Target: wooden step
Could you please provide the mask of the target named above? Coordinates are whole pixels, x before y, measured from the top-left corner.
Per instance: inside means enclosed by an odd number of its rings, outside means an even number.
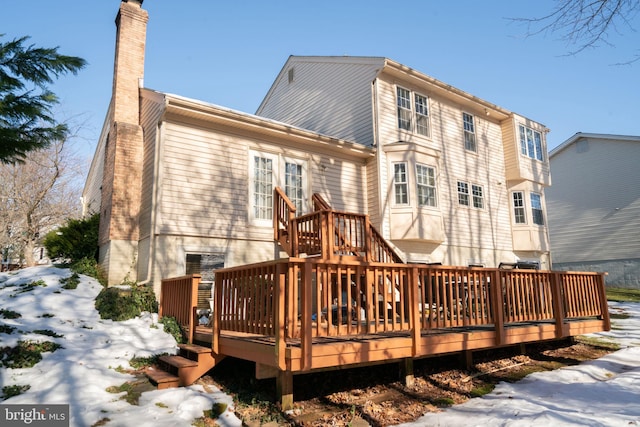
[[[163,370],[151,368],[145,369],[145,373],[149,380],[156,385],[159,390],[164,389],[171,388],[175,388],[179,386],[179,377],[169,373]]]
[[[164,363],[171,366],[178,368],[178,369],[192,367],[198,367],[198,361],[189,359],[181,356],[174,355],[172,356],[161,356],[159,360]]]
[[[178,344],[178,347],[182,350],[196,354],[210,353],[212,350],[211,348],[193,344]]]

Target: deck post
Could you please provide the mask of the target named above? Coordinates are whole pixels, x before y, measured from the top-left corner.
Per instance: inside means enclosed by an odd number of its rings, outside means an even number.
[[[276,389],[277,397],[280,402],[282,411],[286,411],[293,408],[293,374],[291,370],[279,370],[276,379]]]
[[[495,340],[496,347],[504,344],[505,340],[504,313],[504,306],[503,289],[502,278],[499,270],[495,269],[491,274],[490,294],[491,302],[491,306],[493,309],[493,314],[495,330],[496,333]]]
[[[606,293],[605,281],[605,277],[608,273],[601,273],[597,276],[599,276],[598,285],[598,293],[602,315],[602,319],[604,324],[604,330],[607,331],[611,330],[611,324]]]
[[[285,294],[286,280],[288,273],[288,264],[278,263],[275,270],[276,277],[275,284],[275,293],[276,291],[275,300],[276,306],[274,311],[275,315],[276,338],[275,353],[276,362],[279,369],[286,369],[286,365],[285,354],[286,350],[285,329],[286,325],[285,306]]]
[[[412,332],[412,356],[415,357],[421,353],[421,322],[419,306],[418,287],[419,277],[418,266],[413,266],[410,271],[409,288],[409,293],[410,325]]]
[[[220,353],[220,337],[221,321],[223,290],[223,281],[221,277],[218,277],[216,281],[214,277],[214,283],[217,283],[214,286],[214,308],[212,326],[212,352],[217,355],[221,354]],[[223,277],[229,277],[226,273]]]
[[[555,330],[556,338],[561,338],[568,335],[568,325],[565,325],[564,321],[565,317],[565,307],[562,288],[563,280],[561,272],[552,272],[551,275],[552,297],[552,304],[555,322]]]
[[[401,379],[404,379],[405,386],[410,388],[414,386],[415,382],[414,369],[414,358],[404,358],[399,362]]]
[[[313,270],[311,260],[305,260],[303,269],[303,273],[301,303],[302,307],[301,314],[302,323],[301,326],[302,337],[301,335],[302,366],[303,370],[311,369],[312,361],[312,304],[313,293],[312,288],[313,280],[312,282]]]

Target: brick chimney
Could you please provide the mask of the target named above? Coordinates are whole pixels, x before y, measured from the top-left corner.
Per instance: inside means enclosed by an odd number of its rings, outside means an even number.
[[[110,110],[110,128],[105,149],[105,158],[101,198],[101,210],[99,242],[100,248],[100,264],[109,284],[118,284],[126,277],[136,281],[137,248],[139,235],[139,220],[143,157],[143,130],[140,125],[139,92],[144,73],[144,59],[148,13],[141,8],[142,0],[122,0],[115,22],[117,27],[112,96]]]

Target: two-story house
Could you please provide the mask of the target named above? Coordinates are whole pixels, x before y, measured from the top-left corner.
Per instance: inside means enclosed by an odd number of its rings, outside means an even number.
[[[142,87],[147,14],[139,1],[122,0],[117,19],[117,38],[112,99],[83,193],[85,213],[101,212],[100,263],[112,285],[126,277],[158,286],[161,278],[195,272],[207,275],[217,267],[237,265],[283,257],[273,237],[273,189],[280,186],[301,212],[311,210],[311,194],[320,193],[334,209],[368,214],[374,226],[399,250],[405,261],[448,265],[497,267],[501,262],[534,261],[543,269],[549,268],[549,243],[546,222],[544,190],[550,183],[544,126],[389,59],[376,57],[289,57],[255,115]]]

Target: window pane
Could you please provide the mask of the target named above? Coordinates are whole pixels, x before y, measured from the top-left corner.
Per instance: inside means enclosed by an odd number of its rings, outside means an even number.
[[[397,90],[397,98],[398,120],[398,126],[400,129],[411,130],[411,108],[410,93],[408,90],[398,87]]]
[[[394,166],[394,179],[395,201],[396,204],[408,204],[408,189],[406,169],[406,163],[395,163]]]
[[[416,122],[416,132],[425,136],[429,136],[429,126],[428,107],[427,103],[428,101],[426,97],[416,94],[415,95],[415,100]]]
[[[254,159],[254,215],[256,219],[272,219],[273,175],[273,163],[272,159],[255,156]]]
[[[536,153],[536,159],[541,161],[543,160],[542,141],[541,134],[538,132],[534,132],[535,149]]]
[[[476,185],[472,185],[473,205],[473,207],[480,209],[484,208],[483,194],[483,190],[481,186]]]
[[[533,223],[537,225],[544,225],[544,220],[540,194],[531,193],[531,199],[532,215]]]
[[[418,206],[436,206],[435,172],[433,168],[418,164],[416,167],[417,193],[418,197]]]
[[[527,128],[526,131],[528,155],[531,158],[535,158],[535,153],[533,137],[533,131],[529,128]]]
[[[524,202],[523,192],[512,192],[513,203],[514,215],[515,223],[520,224],[525,224],[526,222]]]
[[[302,212],[304,199],[303,192],[302,165],[294,163],[285,163],[285,193],[295,206],[298,212]]]
[[[463,112],[463,125],[464,131],[465,149],[471,151],[476,152],[477,150],[475,135],[474,119],[472,115]]]
[[[469,206],[469,195],[468,184],[464,182],[458,181],[457,185],[458,193],[458,200],[460,205]]]
[[[525,134],[525,130],[524,126],[520,125],[519,128],[520,142],[520,146],[521,154],[526,155],[527,155],[527,147]]]

